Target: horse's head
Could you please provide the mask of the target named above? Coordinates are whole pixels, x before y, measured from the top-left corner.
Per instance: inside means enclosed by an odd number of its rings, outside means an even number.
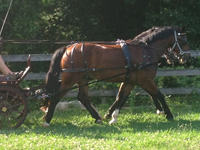
[[[185,27],[183,27],[180,31],[176,30],[174,30],[174,36],[172,41],[172,45],[169,49],[169,53],[175,54],[175,58],[177,58],[178,59],[180,64],[183,64],[188,62],[191,58],[190,49],[188,45],[187,44],[187,38],[185,30]]]
[[[56,92],[60,86],[61,84],[61,80],[56,80],[59,78],[57,77],[54,79],[53,80],[54,75],[53,77],[50,70],[47,74],[46,79],[45,85],[45,89],[41,96],[43,100],[42,105],[42,107],[40,109],[46,113],[48,112],[48,109],[51,103],[50,100],[54,95],[55,97]]]
[[[41,111],[42,110],[46,112],[48,111],[48,107],[51,105],[50,101],[50,97],[51,99],[53,94],[55,96],[57,91],[61,84],[61,81],[59,80],[60,70],[60,65],[62,57],[66,50],[66,47],[64,46],[59,49],[55,51],[52,57],[50,65],[49,70],[46,76],[45,87],[45,91],[43,97],[44,102],[43,103],[43,107],[41,107]]]

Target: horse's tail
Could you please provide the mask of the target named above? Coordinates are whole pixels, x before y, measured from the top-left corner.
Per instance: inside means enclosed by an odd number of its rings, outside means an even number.
[[[60,86],[59,81],[60,70],[60,66],[61,60],[63,55],[66,50],[66,47],[61,47],[61,48],[55,51],[52,57],[50,65],[49,70],[46,76],[45,87],[47,93],[52,93],[56,91],[59,87]]]

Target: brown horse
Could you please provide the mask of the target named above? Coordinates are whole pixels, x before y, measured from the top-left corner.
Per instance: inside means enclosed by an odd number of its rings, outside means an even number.
[[[88,84],[90,80],[95,79],[102,81],[103,80],[107,82],[121,82],[121,85],[115,101],[109,109],[108,114],[104,117],[108,118],[113,117],[110,123],[115,123],[117,120],[118,113],[126,101],[131,91],[137,84],[150,94],[155,104],[158,114],[165,113],[168,120],[172,120],[173,116],[165,101],[164,97],[157,87],[154,82],[158,67],[157,65],[159,60],[165,52],[176,54],[175,55],[179,56],[181,62],[186,62],[190,57],[189,48],[187,45],[187,40],[184,28],[176,27],[154,27],[138,36],[132,40],[125,41],[120,41],[116,44],[90,43],[78,43],[58,49],[54,54],[52,58],[49,70],[46,77],[46,91],[47,95],[51,95],[50,97],[46,97],[44,101],[44,105],[43,109],[45,109],[47,113],[44,117],[44,122],[43,126],[49,126],[54,113],[55,107],[60,100],[72,86],[76,84],[79,89],[77,98],[86,108],[97,123],[102,122],[102,118],[91,104],[88,95]],[[61,82],[59,82],[59,75],[61,71]]]

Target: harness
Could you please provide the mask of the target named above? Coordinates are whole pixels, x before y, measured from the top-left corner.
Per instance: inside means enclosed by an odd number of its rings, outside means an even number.
[[[79,86],[77,85],[69,89],[62,91],[61,92],[61,93],[64,92],[84,86],[96,83],[102,81],[108,80],[116,77],[121,76],[126,74],[126,78],[125,81],[128,80],[129,77],[131,72],[140,70],[148,66],[155,65],[159,65],[155,62],[150,62],[150,56],[146,57],[146,54],[143,55],[144,61],[146,61],[148,62],[142,62],[138,64],[132,64],[131,61],[132,60],[131,58],[130,51],[128,47],[128,44],[123,41],[117,43],[120,44],[122,48],[123,53],[126,60],[126,66],[109,68],[101,68],[103,69],[96,68],[88,68],[87,62],[85,58],[84,51],[84,43],[82,43],[81,50],[84,62],[84,68],[74,68],[74,60],[73,62],[74,51],[77,45],[77,43],[75,44],[74,45],[71,51],[71,59],[70,64],[71,62],[71,68],[69,69],[62,69],[61,72],[85,72],[86,76],[86,78],[89,78],[88,73],[88,72],[112,70],[123,69],[127,69],[126,71],[116,75],[112,76],[99,80],[90,82],[86,84]],[[41,94],[46,92],[42,92],[35,95],[38,99],[46,98],[44,97],[50,97],[56,94],[57,93],[49,93],[41,96],[37,96]],[[141,45],[143,48],[143,52],[145,51],[144,48],[145,46]],[[147,57],[148,59],[148,61],[146,59]],[[65,47],[68,48],[69,46]]]
[[[122,48],[122,50],[124,54],[126,61],[127,65],[124,67],[128,69],[131,67],[131,57],[129,49],[127,43],[125,41],[121,40],[120,42],[119,40],[119,43]]]
[[[131,57],[129,49],[125,41],[122,41],[121,43],[120,41],[120,45],[124,54],[126,60],[126,64],[125,68],[127,69],[126,78],[126,79],[130,77],[130,73],[131,63]]]
[[[131,71],[135,71],[140,70],[148,66],[153,65],[157,65],[157,63],[155,62],[150,62],[150,56],[148,53],[146,57],[146,54],[143,55],[144,61],[139,64],[133,64],[131,63],[132,57],[131,59],[130,51],[126,42],[122,40],[118,40],[117,43],[118,45],[119,43],[121,47],[126,61],[126,65],[121,67],[105,68],[100,68],[102,69],[96,68],[88,68],[88,66],[84,53],[84,43],[82,43],[81,50],[82,55],[84,62],[84,68],[74,68],[74,60],[73,62],[74,51],[78,43],[75,43],[71,51],[71,59],[70,64],[71,62],[71,68],[69,69],[62,69],[61,72],[85,72],[86,76],[86,78],[89,78],[88,73],[88,72],[101,71],[112,70],[123,69],[127,69],[126,73],[126,79],[130,77],[130,75]],[[145,53],[146,52],[143,46],[143,53]],[[117,77],[116,75],[115,77]],[[111,76],[110,78],[112,78]]]
[[[88,72],[91,71],[101,71],[110,70],[123,69],[123,68],[127,69],[127,72],[122,73],[118,75],[112,76],[98,81],[94,81],[80,86],[83,86],[95,83],[101,81],[103,81],[120,76],[126,74],[126,80],[129,76],[130,71],[136,71],[144,68],[151,65],[157,65],[159,64],[155,62],[151,62],[150,59],[151,58],[147,51],[145,51],[145,48],[156,49],[156,48],[150,46],[144,45],[139,45],[143,47],[143,55],[144,61],[139,64],[132,64],[131,61],[131,57],[129,49],[127,43],[124,42],[126,41],[118,41],[118,44],[120,44],[126,60],[126,66],[109,68],[97,69],[99,68],[88,68],[88,67],[84,54],[84,42],[81,47],[81,52],[83,57],[84,63],[84,67],[86,68],[74,68],[73,56],[77,43],[76,43],[72,49],[71,56],[71,69],[62,69],[61,72],[86,72],[86,76],[88,79]],[[175,42],[171,49],[172,50],[168,49],[169,52],[174,54],[175,53],[174,50],[175,46],[178,46],[179,49],[180,55],[184,55],[186,53],[191,53],[188,51],[183,51],[181,48],[181,47],[178,42],[177,37],[176,31],[174,31]],[[49,93],[49,94],[38,97],[38,99],[44,98],[46,97],[50,97],[56,94],[57,93]],[[75,89],[79,86],[75,86],[75,87],[65,90],[66,91],[73,89]],[[179,36],[183,33],[178,33],[178,39],[179,37]],[[185,39],[181,39],[185,41],[187,40]],[[66,47],[67,48],[70,46]],[[146,55],[147,52],[147,57]],[[65,91],[60,91],[63,92]]]

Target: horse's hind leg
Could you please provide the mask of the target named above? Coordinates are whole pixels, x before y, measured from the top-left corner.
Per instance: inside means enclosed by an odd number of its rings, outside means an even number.
[[[62,77],[62,82],[59,88],[56,92],[53,93],[56,94],[51,97],[50,98],[50,103],[45,117],[43,118],[45,122],[44,121],[43,126],[48,127],[46,126],[50,126],[50,122],[53,116],[55,109],[56,106],[60,100],[67,92],[77,81],[78,80],[84,75],[81,74],[63,74]]]
[[[119,91],[116,97],[116,100],[115,101],[109,109],[109,113],[105,115],[106,120],[107,119],[111,117],[112,114],[112,120],[108,123],[113,124],[117,122],[117,118],[120,111],[122,107],[126,101],[131,92],[131,91],[134,87],[134,84],[124,83],[122,83],[119,89]]]
[[[88,90],[87,79],[83,80],[85,79],[81,80],[82,81],[78,83],[79,85],[79,92],[77,98],[85,107],[90,113],[93,118],[94,118],[96,123],[100,123],[102,122],[102,118],[101,117],[98,113],[94,107],[91,103],[88,96]]]

